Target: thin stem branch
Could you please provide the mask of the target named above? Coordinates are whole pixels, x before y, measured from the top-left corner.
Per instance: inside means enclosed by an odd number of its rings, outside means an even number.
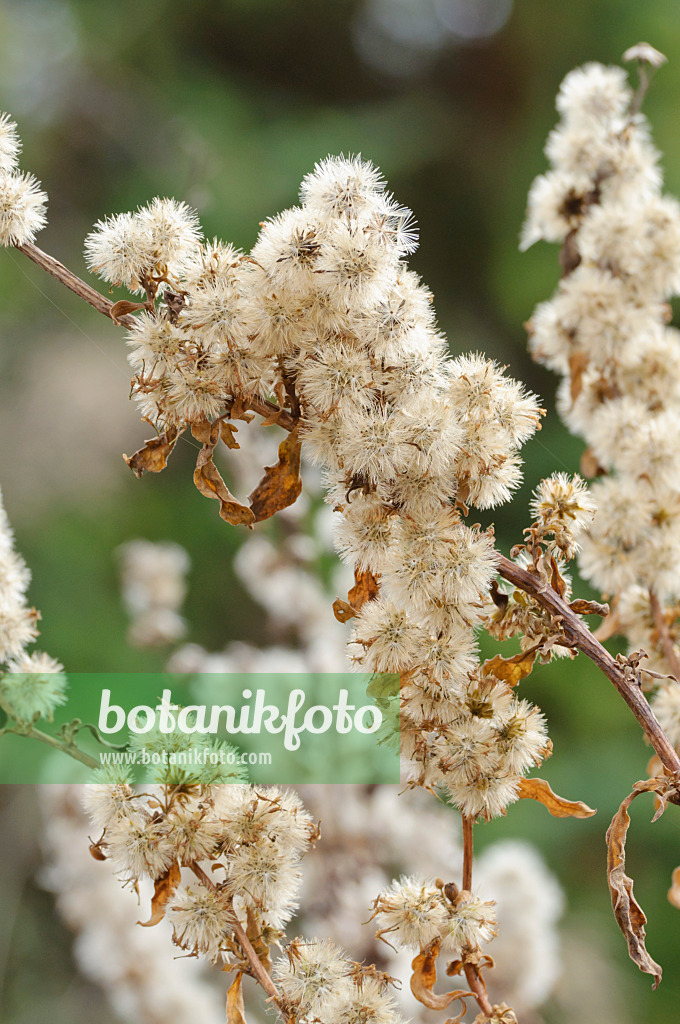
[[[463,859],[462,890],[471,891],[472,879],[473,849],[473,828],[474,822],[472,818],[462,813],[463,843]]]
[[[532,573],[518,566],[500,553],[496,553],[499,574],[521,590],[529,594],[558,620],[560,628],[570,644],[591,659],[595,664],[611,681],[642,727],[646,736],[668,772],[680,781],[680,759],[655,717],[640,687],[638,679],[632,671],[614,658],[592,634],[585,623],[578,617],[556,591]]]
[[[115,304],[74,274],[60,262],[32,243],[28,242],[16,247],[36,264],[99,312],[117,324],[133,330],[137,322],[132,315],[112,316],[111,310]],[[256,395],[244,401],[244,407],[250,409],[266,419],[276,420],[277,425],[290,432],[299,423],[299,417],[290,413],[268,400]]]
[[[245,930],[238,920],[235,912],[233,912],[233,920],[231,924],[236,938],[249,964],[252,975],[269,997],[281,1008],[283,1000],[280,993],[269,974],[260,960]],[[197,863],[193,862],[190,866],[193,872],[206,888],[217,891],[215,884]]]
[[[473,851],[473,833],[474,819],[462,813],[463,843],[463,856],[462,889],[466,891],[471,891],[472,881]],[[464,969],[467,982],[481,1010],[489,1017],[492,1013],[492,1007],[489,1001],[484,984],[478,969],[472,964],[465,964]]]
[[[666,617],[656,594],[651,588],[649,592],[650,600],[650,604],[653,616],[655,627],[659,635],[670,670],[677,680],[680,681],[680,658],[676,647],[672,639]]]
[[[35,263],[99,312],[109,318],[114,319],[110,313],[114,303],[75,275],[57,260],[32,243],[27,242],[22,245],[15,247]],[[135,319],[129,315],[119,317],[115,322],[132,329],[135,324]]]

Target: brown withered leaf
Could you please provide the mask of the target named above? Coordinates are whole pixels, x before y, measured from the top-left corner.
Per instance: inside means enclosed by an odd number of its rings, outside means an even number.
[[[123,459],[131,470],[135,473],[138,478],[142,477],[144,471],[157,473],[162,471],[167,464],[167,460],[175,445],[178,435],[177,428],[169,428],[163,433],[144,442],[144,446],[131,456],[123,455]]]
[[[680,866],[672,872],[672,883],[667,895],[670,903],[676,908],[680,909]]]
[[[576,401],[582,389],[582,379],[589,362],[589,357],[588,353],[581,349],[574,352],[569,356],[570,388],[570,393],[572,404]]]
[[[191,432],[194,438],[204,445],[210,445],[214,448],[217,441],[219,427],[213,425],[205,416],[202,420],[196,421],[191,424]]]
[[[109,313],[111,318],[116,322],[122,317],[142,309],[148,308],[146,303],[140,302],[135,302],[127,300],[119,300],[110,307]]]
[[[655,792],[661,796],[668,789],[663,779],[655,778],[636,783],[632,791],[623,801],[613,818],[606,835],[607,849],[607,873],[612,905],[617,922],[626,940],[630,957],[640,970],[654,977],[653,989],[658,988],[662,975],[662,969],[650,956],[645,947],[645,933],[646,917],[633,895],[633,881],[625,872],[625,846],[630,820],[628,809],[635,798],[642,792]]]
[[[569,801],[555,794],[547,781],[539,778],[522,778],[519,783],[518,793],[520,798],[528,798],[533,799],[543,804],[553,817],[568,817],[585,818],[593,816],[597,812],[582,802]]]
[[[229,410],[230,418],[234,420],[242,420],[249,423],[255,418],[255,414],[249,411],[244,399],[240,397],[235,397]]]
[[[344,623],[356,616],[355,610],[345,601],[338,598],[333,602],[332,609],[335,617],[339,622]]]
[[[374,576],[370,569],[363,572],[355,568],[354,574],[355,584],[349,591],[347,601],[337,598],[333,604],[333,611],[337,620],[343,623],[356,616],[365,603],[377,597],[380,588],[379,577]]]
[[[235,436],[237,432],[237,426],[228,420],[220,420],[220,435],[222,440],[227,447],[231,449],[239,449],[240,446]]]
[[[242,972],[238,972],[227,993],[226,1010],[227,1024],[246,1024],[244,1005],[242,990]]]
[[[604,618],[609,615],[610,609],[608,604],[604,604],[594,601],[590,601],[582,599],[576,599],[570,603],[569,607],[577,614],[582,615],[597,615]]]
[[[156,879],[151,905],[151,915],[148,921],[137,923],[144,927],[150,927],[159,923],[164,917],[167,904],[181,882],[181,871],[179,863],[175,860],[166,873]]]
[[[302,488],[300,473],[301,443],[297,426],[281,443],[278,449],[279,460],[275,467],[265,467],[265,474],[249,497],[250,505],[256,522],[264,521],[282,509],[291,505],[297,500]]]
[[[554,557],[552,555],[550,559],[551,567],[551,587],[557,592],[560,597],[564,598],[566,593],[566,583],[560,573],[558,565]]]
[[[369,569],[364,572],[355,569],[355,585],[348,591],[348,601],[351,607],[357,612],[362,608],[364,604],[376,598],[378,594],[380,585],[378,580]]]
[[[205,445],[198,454],[194,477],[194,482],[197,488],[204,496],[217,499],[220,504],[220,517],[233,525],[251,526],[255,521],[255,517],[251,509],[243,505],[232,495],[214,464],[212,458],[214,449],[212,445]]]
[[[270,948],[263,938],[261,933],[261,929],[256,917],[251,907],[247,907],[247,924],[246,933],[260,961],[267,972],[271,972]]]
[[[482,667],[483,673],[504,681],[510,686],[514,686],[531,673],[540,644],[529,648],[512,657],[506,658],[497,655],[485,662]]]
[[[447,1008],[452,1001],[468,994],[466,990],[458,990],[441,994],[434,994],[433,987],[437,980],[436,961],[439,951],[439,942],[436,940],[414,958],[411,965],[413,973],[410,982],[411,991],[415,998],[429,1009],[441,1011]]]

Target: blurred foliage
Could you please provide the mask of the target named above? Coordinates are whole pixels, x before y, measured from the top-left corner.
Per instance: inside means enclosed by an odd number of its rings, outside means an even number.
[[[554,119],[554,95],[565,72],[585,60],[618,61],[624,48],[644,38],[669,55],[646,102],[672,191],[679,192],[680,23],[675,0],[517,0],[505,24],[488,38],[462,39],[449,30],[432,35],[449,0],[204,0],[200,5],[168,0],[123,0],[106,5],[85,0],[6,0],[0,9],[0,108],[13,112],[24,140],[23,166],[39,176],[50,196],[50,223],[39,242],[83,275],[82,240],[96,219],[167,193],[197,206],[206,231],[249,248],[261,219],[295,202],[298,183],[315,161],[330,152],[360,152],[381,167],[398,199],[413,208],[421,226],[421,246],[412,263],[434,291],[439,318],[455,352],[477,348],[498,359],[542,396],[549,411],[542,433],[525,448],[526,482],[515,503],[495,516],[499,543],[505,551],[522,536],[529,492],[538,480],[555,469],[576,469],[582,445],[563,430],[551,406],[557,382],[527,359],[523,326],[536,303],[551,294],[557,278],[557,253],[542,244],[521,256],[516,247],[529,183],[545,164],[541,148]],[[133,536],[176,540],[189,550],[194,567],[187,609],[194,640],[216,650],[233,638],[269,642],[260,610],[242,591],[230,565],[240,538],[193,489],[189,448],[178,449],[164,475],[136,481],[102,441],[127,416],[120,436],[145,437],[132,408],[124,405],[127,383],[120,336],[14,254],[0,254],[0,405],[21,401],[30,412],[5,419],[0,474],[19,546],[35,574],[31,597],[43,614],[41,644],[73,670],[157,670],[164,655],[126,649],[113,550]],[[667,970],[659,993],[630,964],[610,911],[604,871],[604,831],[616,805],[645,770],[646,753],[634,721],[604,680],[580,659],[539,669],[524,689],[549,716],[556,753],[543,772],[558,792],[600,808],[591,821],[555,821],[530,801],[512,808],[507,819],[479,830],[479,846],[514,834],[535,841],[569,893],[567,923],[580,928],[614,965],[633,1021],[675,1021],[680,990],[680,920],[664,896],[678,853],[680,824],[673,808],[651,829],[651,808],[636,807],[629,851],[637,892],[650,918],[648,947]],[[37,976],[30,957],[63,947],[63,928],[51,918],[50,902],[24,874],[25,894],[6,918],[8,949],[4,970],[8,1024],[48,1019],[54,1024],[83,1018],[87,997],[72,995],[73,966],[63,948],[45,959]],[[100,458],[97,476],[82,465],[79,445],[59,448],[51,433],[71,416]],[[40,365],[70,367],[61,391],[42,399]],[[80,407],[85,387],[94,387],[95,414]],[[89,996],[100,1020],[110,1019],[94,991]],[[561,1023],[565,1012],[555,1003],[545,1019]],[[15,840],[11,831],[2,853],[18,871],[10,849]],[[38,432],[38,440],[26,462],[26,444]],[[92,365],[85,381],[78,368],[87,359]],[[68,483],[54,487],[55,473]]]

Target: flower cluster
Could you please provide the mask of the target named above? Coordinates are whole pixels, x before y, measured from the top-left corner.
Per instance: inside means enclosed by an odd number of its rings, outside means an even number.
[[[28,652],[25,648],[38,637],[37,622],[40,614],[26,603],[26,593],[30,580],[30,573],[20,555],[15,551],[12,531],[0,497],[0,667],[0,706],[17,722],[30,724],[40,718],[51,720],[54,710],[65,703],[66,678],[61,665],[48,655],[40,652]]]
[[[249,256],[219,241],[197,243],[188,230],[172,261],[159,258],[153,268],[133,245],[125,246],[125,276],[120,266],[118,218],[98,224],[86,243],[90,262],[107,280],[124,279],[133,291],[146,281],[147,302],[129,336],[136,394],[143,414],[168,436],[190,425],[204,437],[206,419],[230,417],[256,396],[277,395],[299,420],[303,451],[323,468],[328,503],[336,511],[338,551],[359,577],[373,581],[372,600],[349,610],[354,622],[351,651],[358,670],[399,673],[404,683],[404,748],[413,784],[446,786],[453,800],[470,816],[500,814],[516,797],[517,781],[546,751],[546,727],[538,710],[513,696],[506,684],[478,673],[474,629],[484,621],[495,564],[492,535],[463,522],[469,506],[488,508],[505,501],[520,480],[519,447],[539,426],[538,401],[492,362],[476,354],[451,359],[434,321],[431,295],[403,260],[416,244],[412,214],[394,201],[376,168],[360,159],[328,158],[303,180],[299,205],[266,222]],[[146,212],[124,216],[126,225],[145,222],[162,208],[153,202]],[[172,286],[158,307],[153,302],[160,280]]]
[[[680,203],[662,192],[662,180],[645,117],[622,69],[591,64],[568,74],[556,100],[562,121],[549,136],[546,152],[553,169],[533,183],[524,233],[525,245],[540,239],[562,243],[563,278],[554,297],[536,308],[530,322],[530,348],[535,358],[563,376],[557,406],[567,426],[589,444],[582,461],[584,472],[600,477],[591,488],[598,510],[581,543],[580,570],[596,587],[615,600],[611,630],[627,634],[632,650],[643,647],[651,657],[650,668],[677,671],[667,660],[676,638],[680,571],[680,464],[676,441],[680,427],[680,334],[670,325],[669,299],[680,293]],[[673,684],[663,688],[657,704],[663,725],[678,736],[666,708],[680,706]],[[626,56],[657,65],[664,59],[650,48],[637,48]]]
[[[18,162],[21,146],[16,125],[5,112],[0,117],[0,246],[19,246],[33,241],[37,232],[43,228],[46,222],[45,211],[48,196],[40,189],[40,184],[32,175],[18,170]]]
[[[445,884],[439,879],[431,884],[418,877],[404,877],[379,894],[374,903],[374,915],[381,926],[378,935],[402,948],[421,950],[435,942],[441,950],[459,957],[474,952],[494,938],[497,930],[493,902],[485,902],[468,891],[460,890],[452,883]]]
[[[223,961],[236,949],[233,938],[235,920],[268,942],[275,941],[294,911],[300,880],[298,863],[318,833],[296,794],[273,787],[256,788],[244,785],[191,786],[169,785],[144,795],[137,795],[125,781],[88,786],[85,804],[98,836],[97,849],[130,884],[147,877],[166,886],[163,908],[173,926],[175,941],[182,949],[201,954],[213,961]],[[196,881],[182,884],[182,868],[194,869]],[[221,875],[213,874],[220,867]]]

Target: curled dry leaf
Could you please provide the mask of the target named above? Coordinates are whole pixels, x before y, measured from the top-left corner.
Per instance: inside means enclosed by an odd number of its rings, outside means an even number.
[[[194,424],[191,429],[196,438],[203,441],[203,447],[198,455],[194,476],[195,486],[204,496],[217,499],[220,504],[220,517],[233,525],[252,526],[256,519],[250,508],[241,504],[229,490],[213,462],[214,449],[220,436],[220,425],[217,421],[212,424],[206,423]]]
[[[582,615],[597,615],[603,618],[609,615],[610,609],[608,604],[604,604],[594,601],[590,601],[582,599],[576,599],[570,603],[569,607],[577,614]]]
[[[249,497],[250,504],[255,522],[260,522],[269,518],[277,512],[293,504],[301,494],[302,482],[300,477],[301,441],[299,437],[299,429],[297,425],[292,432],[280,443],[278,450],[278,463],[272,467],[265,467],[265,474]]]
[[[626,940],[630,957],[640,970],[654,977],[653,989],[658,988],[662,975],[662,969],[649,955],[645,946],[645,933],[646,917],[633,895],[633,881],[625,872],[625,846],[630,820],[628,809],[635,798],[642,792],[655,792],[662,797],[668,788],[668,779],[654,778],[636,783],[631,793],[624,799],[616,813],[607,832],[607,873],[612,905],[617,922]]]
[[[162,471],[165,467],[179,435],[177,428],[168,428],[165,432],[144,442],[144,446],[131,456],[123,455],[123,459],[131,470],[135,473],[138,478],[142,477],[144,471],[157,473]]]
[[[436,962],[439,951],[439,942],[436,940],[414,958],[411,965],[413,972],[410,983],[411,990],[415,998],[429,1009],[440,1011],[446,1009],[453,1000],[458,999],[470,994],[465,990],[458,990],[441,994],[436,994],[432,991],[437,979]]]
[[[242,972],[238,972],[227,993],[226,1010],[227,1024],[246,1024],[242,988]]]
[[[567,800],[554,793],[547,781],[539,778],[524,778],[519,781],[518,791],[519,797],[533,799],[543,804],[554,817],[568,817],[585,818],[593,816],[597,811],[580,801],[576,802]]]
[[[181,871],[179,863],[176,859],[166,873],[159,877],[155,882],[154,893],[151,904],[151,916],[147,922],[137,922],[143,927],[150,927],[159,923],[164,917],[167,904],[181,882]]]
[[[355,610],[345,601],[338,598],[333,602],[332,609],[335,617],[339,622],[344,623],[356,616]]]
[[[485,662],[482,668],[484,674],[493,676],[498,679],[504,681],[510,686],[514,686],[531,673],[540,644],[538,644],[510,658],[504,658],[498,655]]]
[[[355,568],[355,584],[348,593],[348,600],[344,601],[338,598],[334,602],[332,607],[336,619],[343,623],[356,616],[363,605],[377,596],[379,591],[379,579],[372,574],[370,570],[362,572]]]
[[[135,302],[127,300],[119,300],[112,305],[109,312],[111,317],[115,322],[119,322],[119,318],[149,307],[143,302]]]

